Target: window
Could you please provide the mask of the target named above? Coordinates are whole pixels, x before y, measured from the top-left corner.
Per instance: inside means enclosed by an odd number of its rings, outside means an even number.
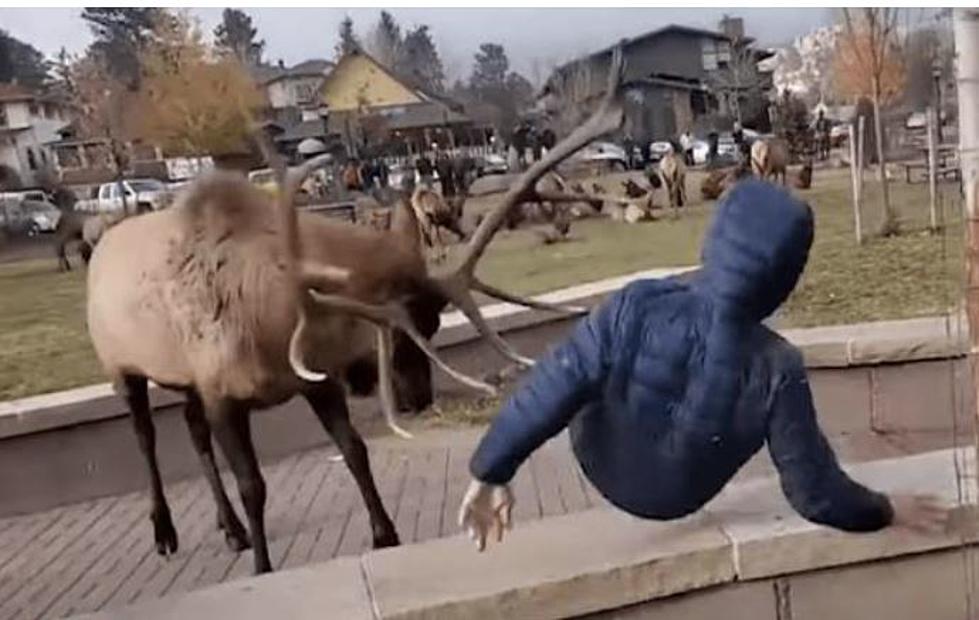
[[[39,109],[37,103],[32,100],[28,105],[28,109],[30,116],[39,116]]]
[[[50,104],[45,103],[43,106],[44,117],[48,119],[54,118],[55,114],[54,106]]]
[[[294,86],[294,95],[297,103],[304,103],[313,101],[315,96],[315,90],[312,84],[308,83],[299,83]]]
[[[31,170],[37,170],[37,163],[35,155],[33,150],[31,147],[27,147],[26,151],[27,153],[28,165]]]
[[[4,127],[8,125],[8,121],[7,114],[5,106],[0,106],[0,127]]]
[[[702,57],[703,67],[705,71],[715,71],[718,67],[718,53],[717,42],[713,39],[706,38],[702,40]]]

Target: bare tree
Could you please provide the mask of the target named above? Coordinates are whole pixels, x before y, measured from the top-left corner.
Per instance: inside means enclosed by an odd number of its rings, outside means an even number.
[[[736,37],[731,40],[728,53],[719,52],[718,59],[720,64],[726,56],[728,61],[723,65],[719,64],[718,68],[709,74],[709,81],[714,91],[723,95],[731,102],[735,118],[739,124],[743,122],[742,99],[748,99],[760,93],[763,83],[762,77],[758,71],[755,51],[744,38]]]
[[[882,102],[890,99],[903,90],[903,67],[897,35],[899,8],[881,8],[843,9],[845,32],[839,43],[836,66],[837,76],[845,89],[853,93],[869,94],[874,107],[874,125],[879,173],[882,186],[883,216],[878,233],[887,237],[899,233],[899,223],[890,201],[886,172],[881,111]]]

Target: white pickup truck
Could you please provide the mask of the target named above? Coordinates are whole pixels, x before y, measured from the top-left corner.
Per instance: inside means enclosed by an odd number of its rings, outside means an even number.
[[[146,179],[127,179],[122,181],[121,185],[125,192],[127,210],[140,213],[165,208],[171,200],[171,193],[165,184],[155,179]],[[90,198],[78,201],[74,209],[87,212],[108,212],[121,210],[124,206],[119,182],[112,182],[99,185],[92,189],[92,193]]]

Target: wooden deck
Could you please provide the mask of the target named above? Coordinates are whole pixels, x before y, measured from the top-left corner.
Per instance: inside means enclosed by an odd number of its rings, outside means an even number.
[[[179,551],[167,560],[155,554],[146,493],[103,498],[39,513],[0,520],[0,619],[56,618],[185,591],[251,574],[251,552],[236,553],[229,551],[216,527],[214,502],[204,479],[199,478],[168,485],[167,494],[179,538]],[[351,475],[332,448],[303,452],[264,468],[268,488],[267,527],[273,567],[282,569],[365,551],[371,547],[367,515]],[[458,533],[455,514],[468,482],[467,463],[479,436],[474,432],[439,433],[411,442],[384,439],[370,444],[372,463],[382,498],[405,544]],[[582,510],[602,501],[581,477],[563,437],[553,441],[536,454],[515,480],[515,518],[521,521]],[[243,516],[232,479],[226,473],[225,480],[239,515]]]
[[[37,513],[0,520],[0,620],[55,618],[151,599],[250,575],[252,564],[251,552],[229,552],[217,527],[212,496],[202,477],[167,485],[167,495],[180,539],[179,552],[165,560],[154,552],[146,492],[108,497]],[[363,552],[371,547],[367,515],[350,473],[331,447],[303,452],[263,468],[268,486],[267,526],[272,564],[278,570]],[[480,434],[475,430],[430,432],[411,441],[386,438],[370,442],[371,460],[381,494],[404,544],[457,534],[456,512],[468,482],[467,464]],[[582,477],[570,451],[566,434],[562,434],[539,450],[519,472],[513,486],[516,497],[514,515],[517,522],[574,512],[606,503]],[[841,459],[853,462],[898,456],[952,445],[954,437],[943,432],[892,435],[864,434],[839,435],[832,441]],[[743,469],[739,476],[754,476],[772,471],[764,450]],[[232,479],[224,478],[239,514],[243,516]]]

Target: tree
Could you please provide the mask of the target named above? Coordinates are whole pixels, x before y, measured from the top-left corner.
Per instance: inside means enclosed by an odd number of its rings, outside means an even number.
[[[475,56],[475,61],[470,79],[470,88],[477,93],[490,93],[495,94],[504,90],[506,77],[509,67],[509,62],[503,46],[492,43],[485,43],[480,45],[479,51]]]
[[[371,35],[368,48],[373,56],[386,67],[397,70],[402,62],[402,50],[403,42],[400,28],[392,15],[386,11],[381,11],[378,22]]]
[[[222,22],[214,29],[215,45],[219,50],[231,55],[242,65],[251,66],[260,64],[265,46],[265,40],[256,40],[257,30],[253,25],[251,17],[241,10],[226,8],[222,14]]]
[[[534,96],[534,88],[530,81],[520,74],[516,72],[511,72],[507,74],[505,82],[505,89],[516,107],[520,109],[527,107],[533,102]]]
[[[138,89],[141,75],[139,57],[152,35],[154,29],[160,21],[168,18],[169,14],[165,9],[153,8],[85,8],[82,13],[82,18],[87,22],[95,38],[89,49],[90,53],[99,56],[101,63],[112,76],[134,91]]]
[[[90,53],[70,65],[69,75],[65,82],[70,103],[76,111],[75,123],[79,137],[100,138],[106,141],[108,147],[107,162],[114,170],[116,179],[120,182],[129,166],[129,159],[125,144],[132,138],[132,116],[125,111],[136,108],[136,94],[124,83],[113,75],[100,54]],[[123,192],[123,211],[127,210],[126,198]]]
[[[709,81],[714,91],[727,99],[733,109],[735,119],[740,125],[744,121],[741,101],[755,99],[760,95],[763,82],[762,77],[757,68],[757,61],[755,51],[743,38],[735,38],[726,45],[728,61],[724,65],[719,64],[717,69],[709,73]],[[723,59],[724,54],[719,54],[719,61]]]
[[[871,99],[874,109],[874,125],[879,173],[882,189],[883,215],[879,230],[881,236],[889,236],[899,232],[898,220],[890,201],[886,171],[883,128],[881,114],[882,105],[895,99],[903,92],[905,75],[903,61],[897,38],[898,8],[863,8],[858,11],[844,8],[843,13],[845,29],[838,43],[834,64],[837,85],[842,94],[855,98],[866,95]]]
[[[445,77],[443,65],[427,25],[419,25],[405,34],[402,49],[402,60],[397,70],[411,85],[424,90],[437,93],[443,93]]]
[[[44,59],[43,54],[32,46],[19,40],[0,28],[0,82],[10,82],[15,80],[19,83],[29,86],[40,86],[46,81],[49,65]]]
[[[821,102],[830,102],[833,98],[833,63],[840,26],[832,26],[819,28],[795,40],[792,46],[780,50],[777,55],[774,77],[775,86],[780,90],[787,88],[798,93],[803,93],[807,103],[811,106]]]
[[[135,116],[138,132],[141,137],[161,146],[169,153],[187,155],[240,153],[248,150],[252,114],[263,102],[259,91],[236,56],[230,55],[212,55],[202,41],[201,35],[195,24],[185,15],[179,15],[158,29],[139,60],[145,72]]]
[[[483,43],[475,55],[473,69],[469,81],[469,89],[472,98],[491,105],[494,109],[494,124],[498,133],[505,134],[512,129],[519,117],[519,111],[533,100],[533,88],[529,81],[518,73],[509,71],[509,61],[503,46],[492,43]]]
[[[360,47],[360,43],[353,29],[353,20],[347,15],[339,26],[339,41],[336,46],[335,51],[337,60],[354,51]]]

